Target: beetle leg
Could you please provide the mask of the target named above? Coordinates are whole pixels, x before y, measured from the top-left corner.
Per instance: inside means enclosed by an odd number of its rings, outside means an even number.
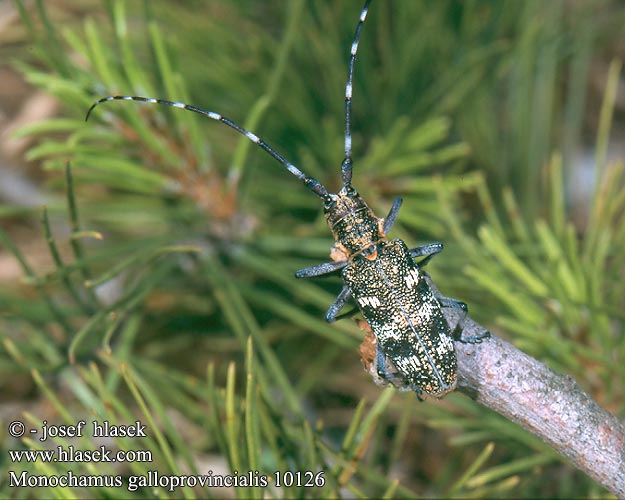
[[[376,367],[378,375],[385,380],[389,380],[394,377],[388,371],[386,365],[386,358],[380,347],[378,343],[376,346]]]
[[[308,278],[322,275],[330,273],[341,269],[347,265],[348,261],[335,262],[333,261],[312,266],[299,270],[295,274],[296,278]]]
[[[467,304],[456,299],[451,298],[442,296],[436,298],[442,307],[460,309],[464,312],[465,317],[468,312],[468,308]]]
[[[416,264],[421,268],[425,266],[436,254],[440,253],[443,249],[443,244],[439,242],[436,242],[413,248],[409,250],[410,256],[413,258],[425,256],[426,258]]]
[[[395,221],[398,215],[399,210],[403,201],[401,197],[396,197],[390,210],[387,216],[384,220],[383,229],[385,236],[389,232]]]
[[[328,310],[325,316],[326,321],[333,322],[337,320],[337,315],[339,311],[343,308],[346,302],[351,296],[350,289],[345,285],[335,300],[331,305]]]
[[[467,304],[458,300],[447,297],[441,296],[437,298],[441,307],[458,309],[462,310],[461,316],[456,325],[452,333],[454,339],[464,343],[481,343],[482,340],[490,336],[489,331],[483,331],[476,335],[466,335],[464,331],[464,323],[468,313],[468,308]]]

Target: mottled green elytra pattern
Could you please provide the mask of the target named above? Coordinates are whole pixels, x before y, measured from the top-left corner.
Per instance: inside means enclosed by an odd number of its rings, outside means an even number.
[[[433,396],[441,396],[454,388],[456,383],[456,358],[449,326],[441,311],[441,307],[402,240],[396,239],[377,244],[377,254],[376,258],[355,257],[349,266],[345,267],[342,274],[362,313],[373,330],[380,348],[405,380],[417,393],[424,392]]]

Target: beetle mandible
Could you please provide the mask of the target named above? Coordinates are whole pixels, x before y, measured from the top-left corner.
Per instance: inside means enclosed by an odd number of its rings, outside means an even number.
[[[409,249],[401,239],[388,240],[387,235],[397,217],[402,201],[398,196],[385,218],[378,218],[352,186],[352,165],[351,111],[353,72],[362,28],[368,13],[371,0],[366,0],[359,17],[350,51],[345,97],[345,123],[344,146],[345,154],[341,167],[342,187],[337,194],[330,193],[318,180],[308,176],[256,135],[218,113],[180,102],[136,96],[107,96],[96,101],[87,112],[86,121],[95,107],[104,102],[116,100],[138,101],[175,107],[194,112],[225,124],[246,137],[268,153],[323,201],[325,217],[335,241],[331,254],[333,261],[296,271],[296,278],[308,278],[340,271],[344,282],[343,288],[326,313],[326,321],[332,322],[339,318],[338,314],[350,298],[354,298],[358,307],[375,336],[375,363],[378,375],[383,379],[405,390],[413,390],[421,400],[424,395],[441,397],[455,388],[457,382],[456,357],[453,340],[477,344],[490,335],[487,331],[473,336],[465,335],[462,326],[468,309],[465,303],[433,293],[422,269],[444,246],[440,243],[433,243]],[[441,308],[456,308],[461,310],[461,318],[452,332]],[[424,257],[420,262],[414,262],[417,257]],[[395,370],[388,370],[389,363]]]

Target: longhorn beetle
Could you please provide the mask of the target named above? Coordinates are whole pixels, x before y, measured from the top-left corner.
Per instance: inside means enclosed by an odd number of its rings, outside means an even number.
[[[402,202],[401,198],[396,198],[386,218],[378,218],[352,186],[352,163],[351,111],[353,72],[362,28],[368,13],[370,0],[366,0],[358,21],[350,51],[345,97],[344,158],[341,167],[342,187],[337,194],[332,194],[317,180],[306,175],[256,135],[216,112],[205,110],[192,105],[160,99],[132,96],[107,96],[96,101],[87,112],[86,121],[96,106],[104,102],[116,100],[138,101],[175,107],[194,112],[224,124],[242,134],[269,154],[322,200],[326,219],[335,241],[331,254],[333,261],[302,269],[295,273],[296,278],[309,278],[340,271],[344,282],[343,288],[324,316],[330,323],[339,318],[338,314],[350,298],[354,298],[359,309],[375,335],[376,343],[375,363],[378,374],[384,381],[392,383],[404,390],[413,390],[421,400],[423,395],[441,397],[454,389],[457,381],[454,339],[468,343],[478,343],[490,335],[487,331],[473,336],[465,335],[462,326],[467,313],[467,306],[462,302],[435,294],[426,279],[426,273],[421,270],[444,246],[440,243],[433,243],[409,249],[401,239],[388,240],[387,235],[396,219]],[[441,308],[456,308],[461,310],[461,318],[452,332]],[[414,262],[416,257],[425,257],[419,262]]]

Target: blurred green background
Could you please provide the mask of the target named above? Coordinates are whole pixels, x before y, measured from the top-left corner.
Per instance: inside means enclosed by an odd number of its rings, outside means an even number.
[[[459,394],[418,405],[415,396],[377,388],[362,369],[357,349],[363,334],[351,319],[328,326],[322,316],[342,286],[338,278],[296,281],[293,271],[328,259],[331,240],[317,199],[270,157],[227,127],[184,111],[136,103],[105,103],[84,123],[85,112],[97,98],[111,94],[144,95],[188,102],[220,113],[253,130],[297,166],[336,191],[343,148],[343,100],[348,53],[362,1],[89,1],[0,2],[0,414],[3,422],[72,424],[81,419],[128,423],[138,419],[150,427],[147,440],[112,439],[110,448],[152,450],[153,463],[71,464],[74,474],[144,475],[151,469],[166,475],[262,471],[326,471],[324,488],[210,490],[143,488],[135,497],[250,496],[295,497],[343,496],[602,497],[606,492],[522,429]],[[625,48],[625,11],[618,1],[395,1],[373,1],[356,62],[353,103],[354,185],[381,217],[398,194],[405,200],[392,235],[413,245],[442,240],[446,249],[428,268],[442,292],[468,302],[472,317],[554,369],[572,375],[605,409],[624,416],[625,192],[624,91],[621,63]],[[99,488],[16,490],[7,485],[7,470],[25,470],[34,475],[66,474],[68,464],[11,464],[6,449],[41,448],[40,442],[10,439],[2,423],[2,497],[116,497],[126,490]],[[72,444],[88,450],[102,444],[87,436]]]

